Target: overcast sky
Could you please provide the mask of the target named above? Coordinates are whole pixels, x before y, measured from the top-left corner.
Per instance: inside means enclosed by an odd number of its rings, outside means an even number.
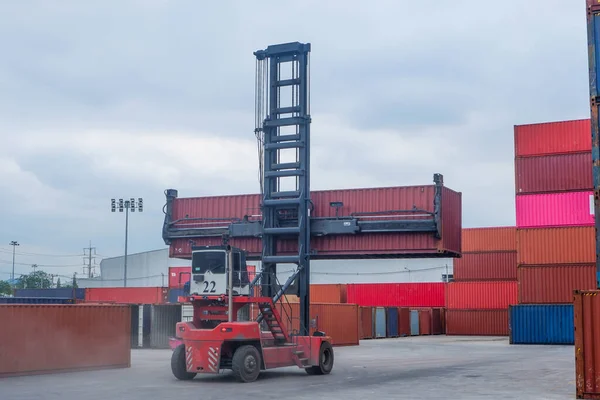
[[[585,0],[512,0],[490,4],[476,0],[444,2],[398,1],[221,1],[217,2],[138,0],[44,2],[22,0],[0,4],[0,136],[0,279],[11,271],[11,240],[19,241],[16,272],[30,272],[32,263],[63,266],[43,268],[62,275],[80,271],[82,249],[90,240],[102,256],[116,256],[124,251],[124,215],[110,213],[111,197],[144,197],[145,212],[131,215],[129,253],[165,247],[161,237],[165,188],[178,188],[181,197],[258,192],[258,163],[254,133],[254,51],[283,41],[311,42],[312,189],[431,184],[433,172],[443,173],[446,186],[463,193],[463,227],[514,225],[514,176],[513,125],[589,117]]]

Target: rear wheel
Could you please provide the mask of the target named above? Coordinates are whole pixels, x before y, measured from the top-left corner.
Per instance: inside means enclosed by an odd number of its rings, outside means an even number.
[[[245,345],[238,348],[235,352],[232,359],[232,370],[238,381],[243,382],[250,382],[255,381],[260,373],[261,363],[261,357],[260,353],[256,347],[251,345]]]
[[[334,355],[332,345],[328,342],[322,342],[319,353],[319,365],[309,367],[304,370],[310,375],[325,375],[330,373],[333,367],[334,359]]]
[[[194,373],[187,372],[185,356],[185,345],[181,344],[175,348],[172,354],[171,361],[171,366],[172,372],[175,377],[180,380],[191,380],[198,374]]]

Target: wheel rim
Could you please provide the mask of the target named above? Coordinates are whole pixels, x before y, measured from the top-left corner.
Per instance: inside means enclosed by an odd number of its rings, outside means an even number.
[[[246,372],[251,373],[256,369],[257,361],[256,363],[256,359],[253,355],[249,355],[245,358],[244,363],[244,370],[245,368]]]

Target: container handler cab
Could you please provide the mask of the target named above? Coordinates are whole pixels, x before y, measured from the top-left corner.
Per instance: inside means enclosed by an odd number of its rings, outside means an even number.
[[[330,337],[316,330],[311,336],[288,331],[288,325],[292,318],[285,310],[285,302],[277,303],[287,288],[283,285],[274,298],[261,296],[260,276],[255,277],[253,283],[249,279],[245,259],[245,254],[242,250],[227,245],[192,248],[192,274],[189,286],[189,294],[179,298],[180,302],[192,303],[194,311],[193,322],[181,322],[176,325],[176,338],[172,339],[174,349],[171,362],[172,372],[177,379],[184,380],[192,379],[199,373],[217,374],[222,370],[230,369],[240,382],[253,382],[262,370],[282,367],[295,366],[305,369],[308,374],[315,375],[329,374],[333,368],[334,356]],[[256,313],[258,317],[251,321],[248,317]]]

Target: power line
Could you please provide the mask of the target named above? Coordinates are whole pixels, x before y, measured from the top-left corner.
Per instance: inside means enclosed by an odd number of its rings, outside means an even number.
[[[32,256],[56,257],[68,258],[69,257],[80,257],[84,254],[67,254],[63,255],[59,254],[45,254],[41,253],[21,252],[15,252],[17,255]],[[0,253],[7,253],[12,254],[12,250],[1,248],[0,249]]]
[[[72,267],[81,267],[81,264],[37,264],[38,266],[43,267],[51,268]],[[12,265],[12,261],[2,260],[0,258],[0,264],[3,264]],[[15,262],[15,265],[24,265],[31,266],[31,263],[29,263]]]

